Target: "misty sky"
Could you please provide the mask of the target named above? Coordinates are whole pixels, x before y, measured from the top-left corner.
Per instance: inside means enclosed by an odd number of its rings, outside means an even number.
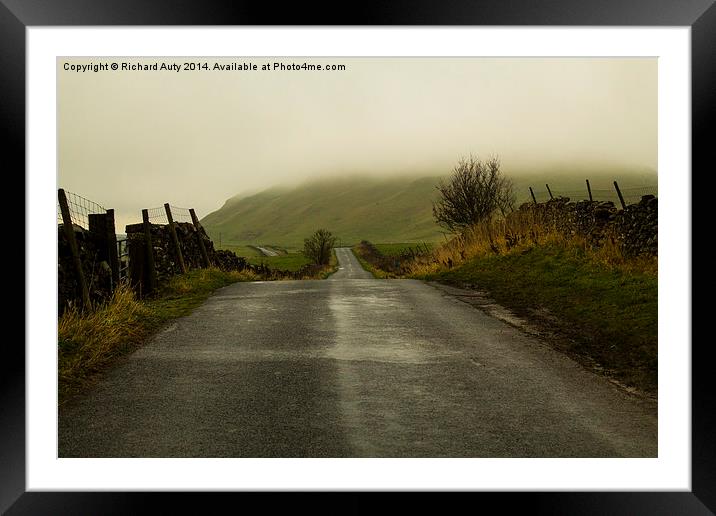
[[[255,63],[258,71],[64,71],[64,63],[183,63],[182,58],[104,58],[58,59],[58,64],[58,185],[116,210],[118,233],[128,223],[141,221],[140,209],[160,206],[164,203],[196,208],[199,218],[216,209],[235,194],[321,175],[410,173],[432,175],[449,172],[459,156],[499,154],[505,173],[556,164],[605,165],[657,168],[657,59],[535,58],[299,58],[191,59],[212,64]],[[345,71],[261,71],[262,63],[344,64]]]

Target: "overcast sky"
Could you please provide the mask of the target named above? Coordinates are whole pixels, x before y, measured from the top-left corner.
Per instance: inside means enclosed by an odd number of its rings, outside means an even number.
[[[420,175],[448,173],[459,156],[499,154],[505,171],[544,167],[553,163],[602,164],[657,168],[657,59],[535,58],[313,58],[191,59],[209,64],[209,71],[65,71],[66,65],[111,63],[182,64],[183,58],[58,59],[58,185],[116,210],[118,231],[126,224],[141,220],[140,209],[170,204],[195,208],[200,217],[219,208],[228,197],[274,185],[297,182],[318,175],[415,173]],[[261,65],[272,62],[346,65],[343,71],[262,71]],[[256,63],[257,71],[212,71],[215,64]]]

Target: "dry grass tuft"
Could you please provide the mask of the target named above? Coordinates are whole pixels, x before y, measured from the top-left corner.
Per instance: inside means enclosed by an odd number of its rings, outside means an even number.
[[[418,257],[408,267],[408,276],[422,276],[431,274],[460,265],[475,258],[523,253],[536,246],[557,245],[589,262],[617,271],[657,275],[657,257],[629,257],[624,255],[617,244],[608,239],[599,247],[592,246],[580,235],[566,235],[531,212],[515,212],[507,219],[500,219],[475,225],[434,249],[432,253]]]
[[[128,343],[135,342],[143,338],[146,333],[144,321],[153,314],[151,309],[139,301],[130,287],[122,284],[115,292],[109,302],[84,312],[76,308],[67,309],[58,321],[58,346],[59,360],[58,369],[60,382],[74,382],[87,378],[109,360],[125,349]]]

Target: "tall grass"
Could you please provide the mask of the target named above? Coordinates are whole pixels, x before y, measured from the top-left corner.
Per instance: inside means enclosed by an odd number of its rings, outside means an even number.
[[[413,253],[414,254],[422,253],[428,251],[434,247],[434,243],[422,243],[373,243],[374,247],[384,256],[402,256]]]
[[[124,353],[136,343],[142,340],[148,333],[148,322],[154,318],[153,310],[146,304],[139,301],[130,287],[125,284],[116,289],[113,296],[108,303],[98,306],[93,309],[82,311],[75,307],[65,310],[58,322],[58,371],[60,385],[74,384],[85,379],[97,371],[112,358]]]
[[[443,244],[433,248],[432,252],[421,255],[406,266],[409,276],[421,276],[431,274],[460,265],[474,258],[524,252],[537,246],[559,246],[595,264],[625,272],[635,272],[656,275],[658,261],[656,257],[626,257],[617,242],[607,237],[599,247],[589,243],[586,238],[578,234],[566,234],[557,228],[553,221],[541,214],[530,210],[519,210],[512,213],[506,218],[500,218],[474,225]]]

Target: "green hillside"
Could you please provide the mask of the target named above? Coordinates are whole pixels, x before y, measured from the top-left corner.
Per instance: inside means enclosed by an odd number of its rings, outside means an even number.
[[[302,246],[303,240],[317,229],[323,227],[328,229],[341,240],[342,245],[351,245],[365,239],[375,243],[409,242],[433,242],[443,240],[443,234],[432,218],[432,202],[437,193],[435,186],[440,178],[436,176],[413,178],[403,176],[383,178],[353,176],[344,178],[316,180],[293,187],[276,187],[252,195],[231,197],[220,209],[204,217],[201,222],[213,240],[217,243],[221,234],[222,246],[256,244],[297,248]],[[593,171],[572,169],[509,174],[514,181],[518,202],[529,200],[528,186],[533,185],[537,194],[544,190],[547,181],[554,193],[581,191],[586,198],[585,178],[589,178],[593,189],[603,188],[605,193],[615,178],[625,188],[651,188],[655,194],[656,173],[630,170]]]
[[[374,242],[403,242],[434,241],[442,238],[442,233],[432,220],[431,201],[435,195],[436,177],[419,179],[354,177],[354,178],[314,181],[291,188],[274,188],[246,197],[237,196],[228,200],[222,208],[208,215],[201,221],[211,238],[217,242],[220,232],[222,244],[271,244],[289,247],[301,247],[305,238],[321,227],[327,228],[345,244],[357,243],[364,238]]]

